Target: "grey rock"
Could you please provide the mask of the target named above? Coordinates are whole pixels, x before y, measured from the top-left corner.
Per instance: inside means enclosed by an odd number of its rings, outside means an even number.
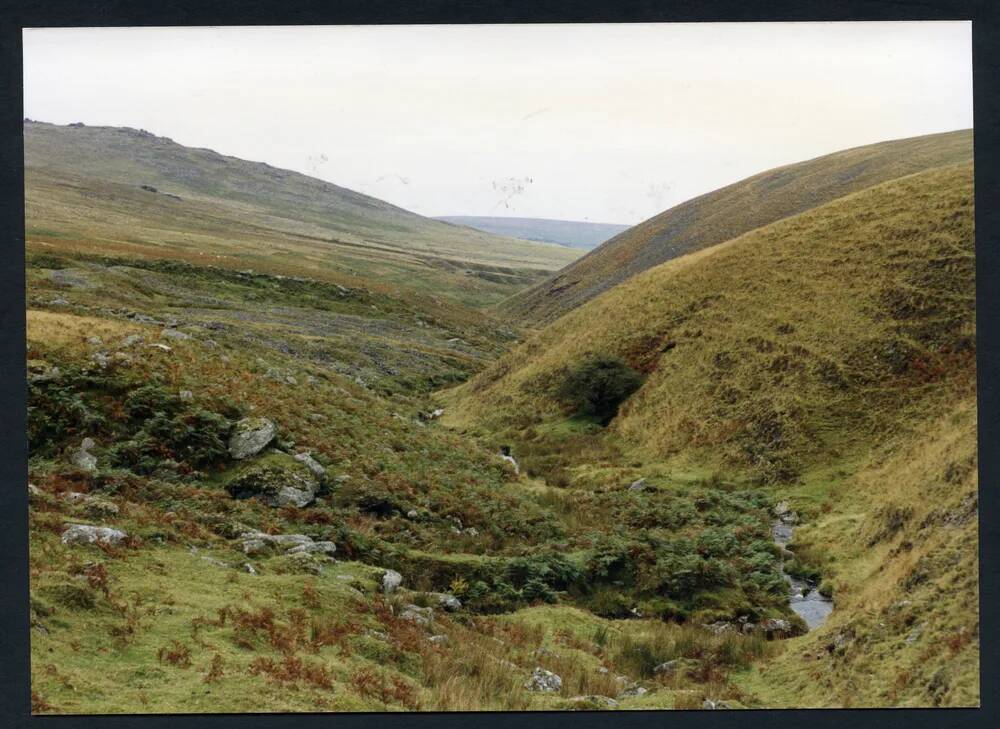
[[[176,329],[169,328],[162,330],[161,337],[171,339],[178,341],[182,341],[191,339],[191,335]]]
[[[702,706],[702,710],[724,710],[733,708],[729,704],[723,701],[704,699]]]
[[[446,593],[428,593],[428,595],[435,599],[438,602],[439,606],[448,611],[456,611],[462,609],[462,604],[460,600],[453,595]]]
[[[387,595],[392,594],[402,583],[402,578],[401,574],[391,569],[388,569],[383,573],[381,581],[383,593]]]
[[[534,671],[524,685],[526,689],[533,691],[554,693],[562,689],[562,680],[560,676],[548,670],[539,667],[535,667]]]
[[[787,620],[782,619],[768,618],[760,622],[760,629],[768,633],[778,632],[783,633],[787,633],[791,631],[791,623]]]
[[[188,402],[193,401],[194,397],[192,391],[188,390],[180,390],[178,395],[180,400]]]
[[[90,453],[90,449],[94,447],[94,441],[90,438],[85,438],[77,450],[73,452],[70,458],[71,462],[80,469],[90,472],[95,472],[97,469],[97,457]]]
[[[589,704],[603,706],[609,708],[617,708],[620,703],[613,698],[601,695],[579,695],[570,698],[569,700],[576,703]]]
[[[619,698],[640,697],[648,693],[647,689],[636,684],[625,690],[619,694]]]
[[[295,455],[293,458],[306,466],[313,474],[319,478],[325,477],[326,469],[312,457],[311,453],[307,452],[303,452]]]
[[[242,419],[235,424],[233,433],[228,444],[229,452],[232,458],[239,460],[255,455],[265,448],[274,438],[276,433],[276,427],[272,421],[262,417],[250,417]]]
[[[433,609],[429,607],[422,607],[412,604],[408,604],[404,606],[399,615],[400,619],[410,621],[420,625],[426,626],[431,624],[433,620]]]
[[[117,545],[127,538],[127,534],[123,531],[107,527],[76,524],[68,524],[62,534],[61,540],[63,544],[91,544],[98,543],[110,545]]]
[[[282,552],[289,555],[298,554],[323,554],[331,556],[336,552],[336,547],[333,542],[325,541],[316,542],[309,536],[297,534],[287,534],[271,535],[251,530],[240,535],[240,539],[243,552],[249,556],[257,556],[272,553]]]
[[[428,641],[437,645],[443,645],[449,642],[448,636],[443,634],[439,635],[434,635],[427,638]]]
[[[322,574],[323,570],[322,565],[317,562],[312,554],[300,552],[298,553],[290,554],[289,557],[295,569],[301,572],[316,575]]]
[[[119,348],[123,349],[130,348],[144,341],[144,336],[137,334],[131,334],[124,338],[119,345]]]
[[[711,624],[703,624],[704,628],[716,635],[720,635],[729,632],[735,631],[735,626],[731,623],[724,621],[718,621]]]
[[[27,360],[27,378],[29,382],[36,383],[41,383],[57,379],[60,375],[60,371],[58,367],[52,365],[46,361],[34,359]]]
[[[87,338],[87,343],[93,346],[103,346],[103,340],[98,336],[91,336]]]
[[[629,485],[629,491],[636,491],[640,492],[645,490],[646,482],[646,478],[640,478]]]
[[[110,518],[119,514],[120,510],[118,506],[112,502],[106,500],[95,498],[88,498],[86,501],[85,512],[90,518],[101,519]]]
[[[411,519],[417,519],[419,515],[417,511],[418,510],[412,509],[406,513],[407,518]]]

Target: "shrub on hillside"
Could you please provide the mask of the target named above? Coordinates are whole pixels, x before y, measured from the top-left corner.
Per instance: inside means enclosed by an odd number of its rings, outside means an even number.
[[[597,417],[604,425],[615,417],[621,404],[642,385],[643,377],[617,357],[600,355],[592,357],[581,362],[569,370],[558,388],[557,394],[559,398],[575,409],[575,413]]]

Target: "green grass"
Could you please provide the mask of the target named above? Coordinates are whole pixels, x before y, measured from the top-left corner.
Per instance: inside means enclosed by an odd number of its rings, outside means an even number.
[[[350,193],[239,160],[181,192],[187,213],[132,184],[160,161],[223,164],[211,155],[117,130],[97,129],[54,140],[51,164],[36,155],[29,177],[28,303],[31,562],[33,707],[36,713],[591,709],[700,708],[706,699],[735,707],[819,705],[969,705],[978,701],[971,168],[946,167],[877,186],[639,274],[517,345],[518,331],[478,307],[525,284],[545,267],[443,242],[438,254],[391,239],[414,221],[381,207],[368,219]],[[774,503],[787,498],[803,520],[792,543],[800,569],[816,573],[837,601],[828,625],[805,636],[768,641],[759,633],[712,633],[705,623],[791,617],[770,528]],[[611,423],[572,414],[558,393],[567,371],[591,354],[618,356],[645,378]],[[325,491],[309,507],[272,509],[254,498],[232,499],[224,486],[241,470],[269,463],[285,465],[302,449],[326,466]],[[337,562],[275,554],[246,557],[237,538],[248,529],[335,542]],[[274,451],[235,465],[223,447],[232,422],[248,414],[269,417],[278,425]],[[309,202],[321,191],[344,202],[335,225],[368,227],[363,240],[325,240]],[[107,524],[130,534],[124,546],[104,549],[59,543],[65,523]],[[534,693],[523,686],[537,665],[563,677],[559,692]],[[73,466],[70,458],[85,436],[95,439],[96,474]],[[254,206],[240,177],[289,187]],[[419,625],[400,617],[408,604],[436,607],[432,625]],[[288,193],[306,196],[302,217],[279,220]],[[386,567],[404,575],[398,593],[383,597],[379,582]],[[430,591],[456,594],[464,607],[449,614]],[[79,140],[109,147],[105,161],[90,160]],[[498,456],[512,446],[521,474]],[[151,183],[170,193],[171,173]],[[655,672],[657,664],[677,660],[673,673]]]

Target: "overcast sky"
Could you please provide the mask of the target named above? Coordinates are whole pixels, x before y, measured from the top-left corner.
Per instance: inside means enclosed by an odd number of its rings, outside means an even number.
[[[692,197],[769,168],[861,144],[972,126],[971,25],[965,22],[926,23],[704,24],[91,29],[33,29],[25,31],[25,116],[46,122],[140,127],[184,144],[304,172],[427,215],[501,215],[635,223]]]

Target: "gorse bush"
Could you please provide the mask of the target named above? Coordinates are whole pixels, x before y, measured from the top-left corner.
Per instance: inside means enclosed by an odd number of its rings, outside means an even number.
[[[621,404],[642,385],[643,380],[642,376],[617,357],[605,356],[595,356],[583,361],[570,369],[558,387],[557,396],[574,409],[577,414],[595,417],[605,424],[615,417]]]

